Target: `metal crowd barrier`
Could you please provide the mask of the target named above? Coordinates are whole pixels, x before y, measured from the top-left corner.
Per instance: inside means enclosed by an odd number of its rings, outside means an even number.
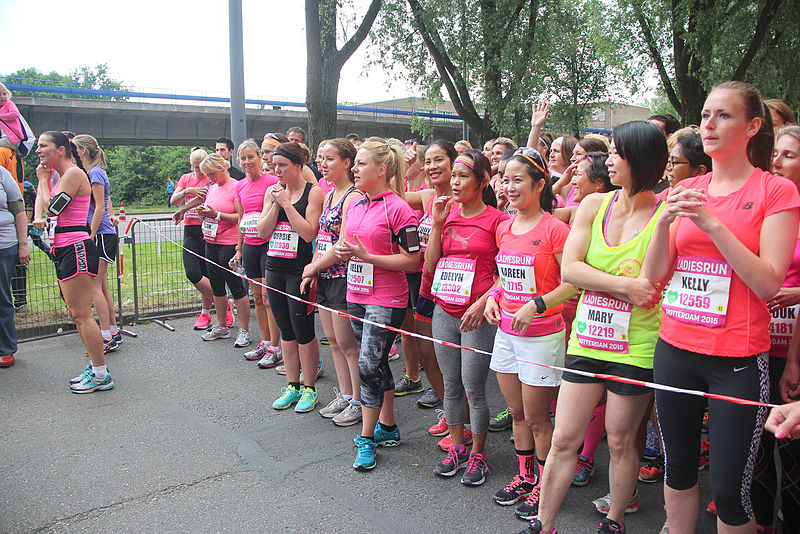
[[[184,275],[181,249],[167,241],[138,220],[134,220],[128,229],[127,222],[121,222],[118,229],[119,251],[116,264],[110,267],[108,275],[109,290],[115,303],[117,322],[120,327],[145,320],[155,320],[197,313],[200,306],[200,295]],[[26,267],[18,266],[12,282],[12,293],[15,306],[15,323],[19,342],[25,342],[75,332],[76,328],[61,297],[53,263],[47,255],[47,245],[41,241],[41,237],[33,235],[28,237],[32,262]],[[182,243],[183,225],[175,225],[170,217],[152,217],[141,219],[173,241]]]

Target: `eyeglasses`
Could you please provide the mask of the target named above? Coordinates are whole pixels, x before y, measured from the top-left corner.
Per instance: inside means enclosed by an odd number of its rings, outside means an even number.
[[[540,153],[536,149],[529,147],[523,147],[518,149],[514,152],[514,156],[518,156],[522,157],[528,161],[532,164],[546,176],[549,175],[547,171],[544,167],[544,160]],[[536,161],[538,158],[538,162]]]
[[[690,164],[690,162],[688,161],[681,161],[674,158],[670,158],[667,160],[666,167],[668,169],[673,168],[676,166],[686,164]]]

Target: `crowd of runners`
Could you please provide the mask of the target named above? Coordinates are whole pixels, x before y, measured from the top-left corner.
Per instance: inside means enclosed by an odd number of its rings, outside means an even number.
[[[246,359],[286,376],[286,385],[275,395],[274,410],[318,411],[338,426],[359,425],[353,469],[368,472],[376,467],[378,449],[400,445],[402,433],[395,420],[394,397],[419,393],[419,407],[443,407],[438,422],[429,430],[444,453],[431,472],[476,487],[490,480],[497,490],[492,499],[529,523],[523,533],[555,533],[559,508],[570,486],[586,486],[594,472],[596,448],[607,437],[610,493],[592,503],[604,514],[597,533],[625,533],[624,515],[639,509],[637,484],[663,481],[667,520],[662,532],[693,533],[700,509],[697,471],[711,465],[711,494],[719,532],[775,532],[779,514],[782,532],[800,532],[800,445],[790,439],[800,420],[793,405],[776,410],[765,434],[766,406],[732,403],[719,395],[782,405],[800,391],[800,349],[793,335],[800,302],[800,130],[790,109],[780,101],[763,101],[755,87],[738,81],[716,85],[705,102],[700,126],[681,127],[671,115],[617,125],[611,136],[555,137],[544,131],[549,105],[534,105],[526,147],[500,136],[475,149],[468,141],[434,140],[426,144],[352,136],[322,141],[312,156],[300,127],[237,146],[221,137],[211,155],[198,146],[188,154],[192,171],[179,178],[170,199],[176,224],[182,222],[185,274],[201,295],[202,308],[194,326],[205,343],[232,338]],[[43,229],[48,214],[60,287],[91,362],[70,383],[75,393],[109,390],[114,386],[103,357],[121,341],[104,275],[116,255],[104,154],[92,136],[47,132],[38,137],[39,187],[33,226]],[[508,481],[488,478],[493,452],[486,447],[487,432],[511,428],[520,472]],[[322,400],[314,382],[322,372],[319,343],[330,344],[338,387],[334,398]],[[508,407],[492,418],[486,398],[486,381],[496,379]],[[631,379],[712,393],[714,398],[644,387]],[[405,374],[396,381],[388,363],[400,354],[405,358]],[[325,339],[316,339],[314,306],[293,297],[317,303]],[[384,325],[435,338],[447,344],[395,333]],[[251,297],[259,336],[251,335]]]

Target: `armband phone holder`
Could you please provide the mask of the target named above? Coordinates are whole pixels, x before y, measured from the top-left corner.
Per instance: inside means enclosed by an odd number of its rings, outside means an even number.
[[[72,197],[63,191],[52,197],[49,205],[48,210],[56,216],[60,215],[71,201]]]

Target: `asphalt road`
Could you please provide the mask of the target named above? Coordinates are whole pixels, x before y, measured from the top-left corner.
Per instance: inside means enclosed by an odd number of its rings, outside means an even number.
[[[494,505],[491,495],[510,480],[518,468],[509,432],[490,433],[487,446],[492,473],[482,487],[465,487],[454,479],[440,479],[430,472],[442,456],[426,429],[436,421],[436,411],[417,409],[414,395],[397,399],[396,408],[403,444],[393,449],[379,449],[377,469],[369,473],[354,472],[352,439],[360,427],[338,428],[314,412],[302,415],[270,408],[286,379],[243,359],[232,339],[203,342],[191,328],[192,318],[169,321],[177,329],[173,333],[153,323],[130,327],[138,334],[107,359],[116,389],[82,396],[70,394],[67,381],[85,366],[83,348],[76,334],[21,345],[15,367],[0,370],[1,425],[0,460],[0,532],[154,532],[445,533],[478,532],[516,533],[526,525],[513,517],[513,508]],[[570,489],[556,524],[562,534],[594,533],[601,518],[590,502],[608,491],[606,443],[598,451],[596,474],[587,487]],[[665,518],[660,484],[640,484],[641,510],[626,517],[628,533],[658,533]],[[323,405],[332,398],[335,381],[329,347],[321,347],[326,374],[318,383]],[[488,390],[493,413],[504,406],[495,379],[490,375]],[[698,532],[713,532],[715,519],[702,511]],[[704,506],[708,501],[708,473],[700,474]],[[402,375],[402,360],[391,363],[396,379]]]

